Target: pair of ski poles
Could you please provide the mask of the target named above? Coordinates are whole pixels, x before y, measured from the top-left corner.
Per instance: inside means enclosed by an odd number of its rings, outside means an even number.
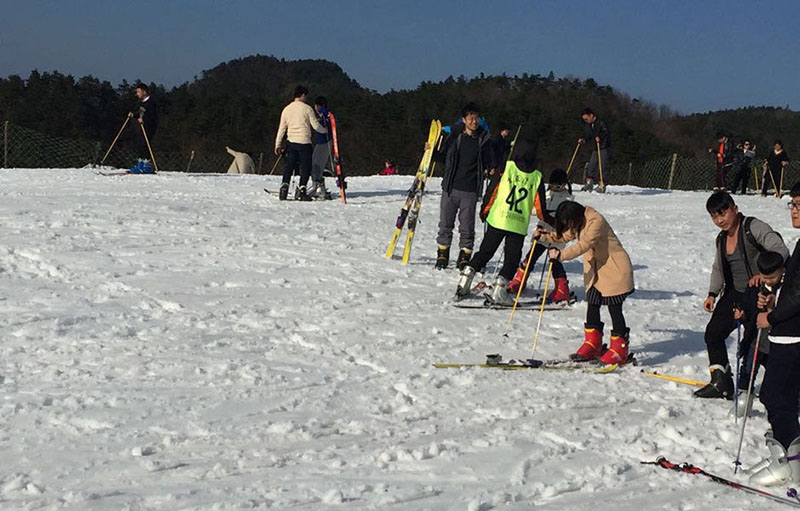
[[[599,141],[596,141],[596,148],[598,161],[598,165],[600,181],[600,190],[605,191],[604,175],[603,170],[600,144]],[[574,162],[581,145],[580,140],[576,145],[575,149],[569,162],[568,166],[566,170],[567,175],[569,175]]]
[[[129,112],[116,136],[112,142],[99,164],[101,167],[110,154],[112,150],[131,118],[133,118],[133,113]],[[140,123],[141,130],[149,152],[155,171],[158,172],[158,168],[147,133],[143,124]]]

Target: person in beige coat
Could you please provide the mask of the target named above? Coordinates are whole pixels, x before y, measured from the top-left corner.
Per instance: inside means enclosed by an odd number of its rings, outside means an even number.
[[[603,364],[623,364],[627,362],[629,333],[622,310],[623,300],[635,290],[632,265],[629,256],[606,219],[594,209],[570,200],[559,205],[556,211],[556,233],[546,233],[537,229],[537,234],[543,242],[554,243],[576,241],[562,251],[556,248],[550,248],[550,258],[554,261],[568,261],[583,255],[584,267],[584,283],[588,305],[585,328],[585,341],[573,356],[572,360],[588,360],[599,358]],[[612,329],[609,349],[603,352],[603,324],[600,319],[600,309],[602,305],[607,305],[612,321]]]
[[[226,146],[226,150],[234,159],[227,171],[228,174],[252,174],[256,173],[255,165],[251,157],[247,153],[236,151]]]

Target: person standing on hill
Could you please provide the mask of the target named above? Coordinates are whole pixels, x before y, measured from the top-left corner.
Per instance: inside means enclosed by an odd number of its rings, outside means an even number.
[[[511,145],[507,141],[510,131],[507,125],[501,125],[499,132],[491,138],[491,145],[495,155],[495,162],[498,168],[502,168],[507,159]],[[492,176],[487,176],[488,178]]]
[[[279,200],[286,200],[288,196],[289,185],[294,168],[299,164],[300,176],[300,183],[295,195],[295,200],[308,201],[312,199],[306,194],[306,186],[311,173],[312,163],[312,132],[326,133],[327,129],[318,121],[314,110],[305,101],[308,95],[308,89],[302,85],[295,88],[293,101],[282,110],[279,127],[275,142],[275,154],[279,155],[281,151],[282,139],[286,136],[288,143],[285,150],[285,166],[279,196]]]
[[[600,180],[599,165],[607,171],[610,157],[611,139],[609,130],[605,122],[598,119],[593,110],[589,108],[585,108],[582,112],[581,116],[583,121],[584,137],[577,140],[580,145],[586,142],[591,144],[592,152],[587,166],[586,183],[582,188],[582,191],[591,191],[595,189],[595,185],[598,184],[596,189],[599,192],[604,192],[604,183],[599,183]],[[598,145],[599,143],[600,154],[598,155]]]
[[[449,255],[456,218],[459,222],[459,252],[457,263],[458,270],[463,269],[471,259],[475,236],[475,213],[485,173],[496,168],[494,152],[489,143],[490,138],[487,130],[480,125],[480,114],[475,103],[468,103],[462,110],[461,122],[452,127],[451,133],[435,156],[444,166],[444,176],[442,182],[443,191],[440,204],[440,216],[437,246],[436,269],[445,269],[449,264]]]
[[[129,171],[133,173],[153,173],[154,169],[148,144],[152,147],[158,126],[158,112],[156,103],[152,98],[149,92],[149,87],[143,83],[138,83],[135,88],[135,93],[139,101],[136,118],[148,136],[146,141],[143,133],[138,133],[134,135],[136,151],[138,160],[136,165]],[[141,132],[142,128],[137,128],[137,131]]]
[[[783,141],[776,139],[773,145],[773,149],[769,154],[763,165],[764,171],[761,195],[766,196],[771,183],[774,188],[778,188],[781,176],[782,169],[788,165],[789,159],[788,155],[783,147]]]
[[[749,178],[752,161],[755,156],[755,147],[750,140],[745,139],[736,149],[733,154],[732,171],[732,178],[730,190],[734,195],[741,184],[741,194],[745,196],[747,189],[747,185]]]
[[[328,200],[332,198],[331,193],[326,189],[324,177],[324,170],[331,157],[331,139],[329,113],[327,100],[324,96],[320,96],[315,99],[315,104],[314,108],[318,122],[327,129],[327,133],[314,132],[314,145],[312,157],[312,169],[311,173],[312,187],[308,194],[312,198],[318,198]]]
[[[726,191],[726,174],[729,167],[731,167],[733,147],[728,135],[723,132],[718,132],[717,137],[717,143],[716,147],[710,148],[708,152],[715,155],[716,168],[715,175],[715,184],[714,191]]]

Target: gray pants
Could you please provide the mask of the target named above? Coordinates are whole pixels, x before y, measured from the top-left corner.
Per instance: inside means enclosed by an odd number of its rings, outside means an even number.
[[[449,193],[443,191],[440,204],[440,219],[437,240],[438,246],[451,247],[456,218],[458,216],[459,226],[459,248],[472,250],[475,238],[475,215],[478,198],[477,192],[469,192],[458,190],[453,190]]]
[[[592,152],[587,168],[587,179],[590,178],[596,181],[599,181],[599,173],[597,152],[596,150]],[[609,165],[610,149],[601,149],[600,153],[602,161],[603,173],[603,181],[607,183],[607,177],[609,170],[608,163]]]
[[[317,182],[323,180],[323,172],[330,158],[330,142],[323,144],[318,144],[314,146],[312,157],[312,169],[311,174],[312,182]]]

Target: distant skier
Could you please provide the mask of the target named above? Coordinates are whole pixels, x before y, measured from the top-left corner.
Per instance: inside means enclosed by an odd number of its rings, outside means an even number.
[[[726,190],[726,174],[732,163],[733,146],[727,134],[721,131],[717,133],[717,145],[707,151],[714,156],[716,165],[715,176],[715,184],[714,191]]]
[[[788,251],[780,235],[767,224],[753,217],[746,217],[740,213],[731,195],[723,191],[713,192],[706,203],[706,208],[713,222],[720,230],[715,243],[715,257],[711,272],[709,292],[702,309],[713,314],[705,330],[705,342],[707,346],[711,383],[693,393],[696,397],[732,399],[734,389],[725,339],[736,329],[733,306],[742,302],[742,296],[755,273],[753,270],[759,253],[766,251],[776,252],[787,259]]]
[[[502,242],[504,242],[504,263],[488,297],[492,302],[503,305],[509,305],[514,302],[507,292],[508,284],[519,264],[525,238],[527,234],[532,210],[540,219],[553,220],[545,211],[545,190],[541,172],[536,169],[536,145],[530,142],[519,141],[512,160],[506,163],[504,172],[496,172],[486,190],[480,212],[480,219],[488,224],[479,250],[465,266],[461,272],[456,293],[457,297],[463,297],[469,294],[472,280],[476,272],[480,272],[491,259]]]
[[[390,161],[388,158],[385,162],[385,167],[379,174],[379,175],[384,176],[389,176],[396,175],[397,171],[394,164],[391,159]]]
[[[496,167],[494,153],[490,147],[488,131],[481,126],[478,108],[474,103],[468,103],[462,110],[461,122],[452,127],[451,133],[435,156],[438,161],[444,165],[444,174],[442,182],[443,191],[440,203],[440,216],[437,240],[437,250],[436,269],[445,269],[449,264],[449,255],[456,218],[459,222],[459,245],[460,249],[456,265],[461,270],[471,258],[475,235],[475,211],[482,188],[484,173]]]
[[[294,93],[294,101],[284,108],[281,114],[279,127],[275,141],[275,154],[279,155],[282,150],[281,144],[285,135],[288,140],[285,151],[285,166],[279,196],[280,201],[288,198],[289,185],[293,172],[299,164],[300,178],[299,187],[295,194],[295,200],[308,201],[313,200],[307,195],[306,186],[310,176],[312,165],[312,131],[326,133],[327,129],[318,121],[314,110],[305,102],[309,90],[303,86],[296,86]]]
[[[553,218],[560,203],[574,200],[568,175],[563,169],[557,168],[551,172],[548,181],[549,185],[546,194],[546,213]],[[570,291],[565,270],[561,261],[553,261],[552,275],[555,282],[553,290],[546,299],[553,304],[570,298]],[[522,259],[514,277],[509,286],[509,291],[516,294],[521,285],[524,291],[529,275],[525,277],[525,268],[530,254],[530,250],[527,256]],[[530,264],[529,273],[541,255],[547,251],[551,246],[563,250],[565,245],[561,243],[548,244],[540,239],[532,249],[534,253]],[[555,232],[555,225],[540,221],[538,226],[546,231]]]
[[[143,174],[150,173],[154,173],[154,168],[151,158],[150,150],[147,143],[149,140],[150,148],[152,148],[159,122],[157,105],[149,93],[149,87],[143,83],[138,83],[135,88],[135,94],[139,100],[139,104],[135,116],[147,135],[146,141],[141,128],[136,128],[137,133],[134,134],[135,146],[138,159],[137,163],[130,170],[131,173],[138,173]]]
[[[596,210],[573,201],[564,201],[557,207],[555,221],[556,233],[546,233],[537,228],[537,235],[541,241],[549,243],[563,243],[578,240],[561,251],[553,246],[548,250],[552,261],[567,261],[583,255],[584,269],[584,284],[586,291],[587,308],[584,343],[571,358],[582,361],[598,358],[604,364],[625,364],[628,359],[629,331],[622,311],[624,299],[635,291],[632,265],[629,256],[606,219]],[[612,329],[609,348],[603,353],[603,324],[600,317],[601,305],[607,305],[612,321]]]
[[[745,139],[733,152],[731,172],[732,176],[730,190],[731,194],[735,194],[737,189],[741,186],[741,194],[745,195],[747,191],[747,184],[749,180],[753,158],[755,157],[755,147],[750,140]]]
[[[324,171],[331,158],[332,151],[331,144],[329,113],[327,100],[324,96],[320,96],[315,99],[315,104],[314,108],[318,122],[327,129],[326,133],[314,132],[314,145],[312,157],[312,169],[311,173],[312,187],[308,194],[311,197],[329,200],[333,197],[326,187],[324,177]]]
[[[578,139],[578,144],[589,143],[592,151],[586,170],[586,184],[582,187],[582,191],[591,191],[595,189],[596,184],[598,193],[606,191],[599,182],[600,180],[599,165],[602,164],[602,168],[607,172],[610,158],[611,139],[609,130],[605,122],[598,119],[593,110],[589,108],[585,108],[582,112],[581,116],[583,121],[584,137]],[[597,154],[597,149],[599,143],[600,155]]]
[[[771,184],[777,190],[780,184],[780,180],[783,168],[788,165],[789,161],[788,155],[784,149],[782,140],[776,139],[774,142],[773,147],[763,165],[764,172],[762,182],[761,196],[766,196]]]
[[[766,310],[757,315],[756,324],[758,328],[769,329],[770,352],[760,398],[767,411],[767,416],[771,429],[765,436],[770,455],[750,470],[750,483],[762,485],[783,485],[800,481],[800,431],[798,399],[800,395],[800,242],[798,242],[788,262],[782,284],[780,284],[780,271],[765,277],[766,283],[780,286],[778,293],[759,297],[759,307]],[[790,191],[791,200],[789,204],[792,226],[800,230],[800,183],[796,183]]]

